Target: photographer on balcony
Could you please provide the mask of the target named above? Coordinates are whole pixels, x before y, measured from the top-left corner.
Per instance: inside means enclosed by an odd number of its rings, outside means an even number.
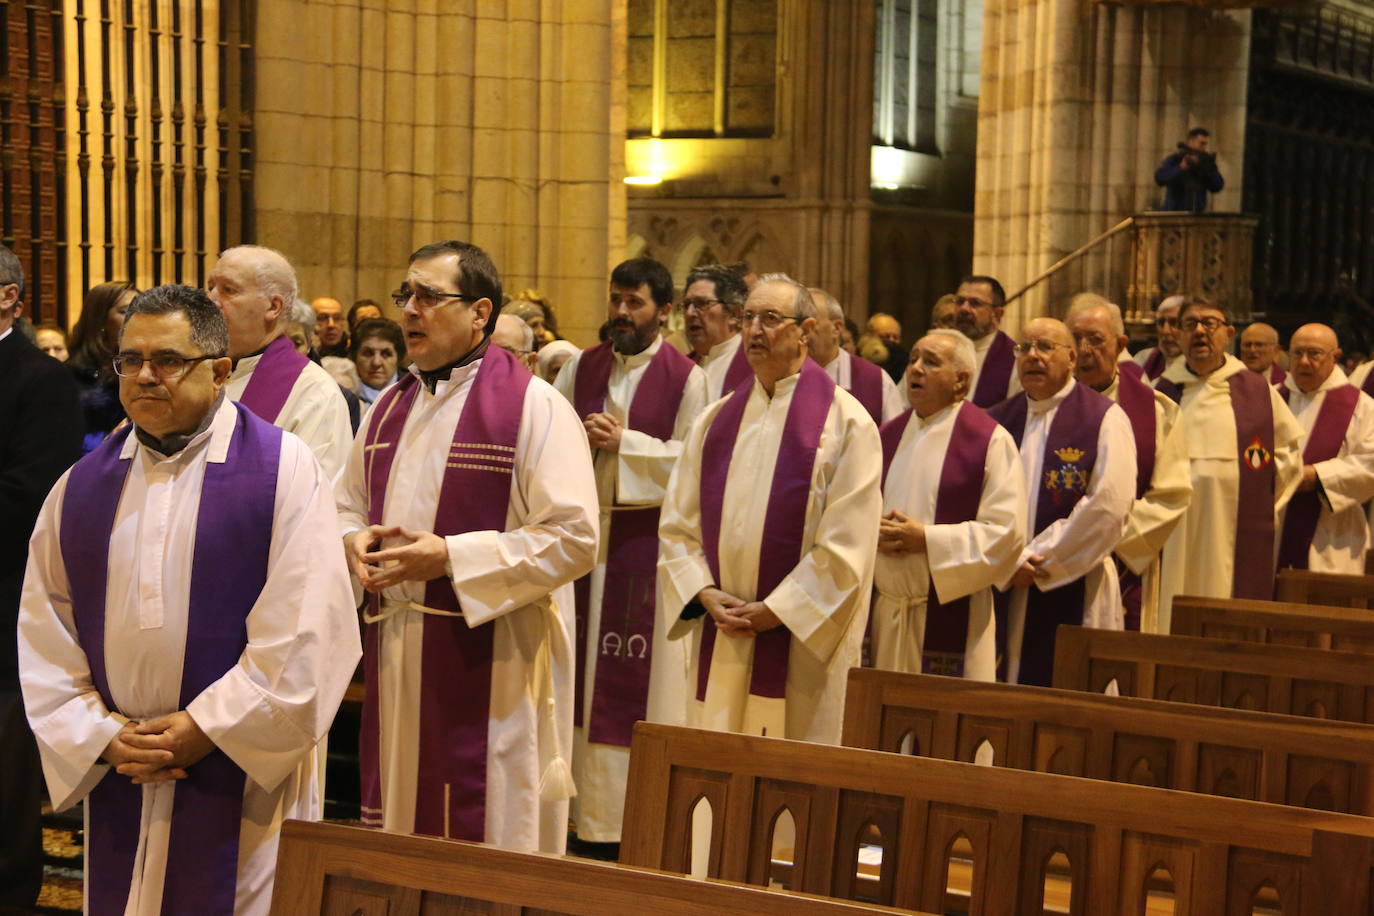
[[[1162,209],[1166,211],[1185,211],[1201,213],[1206,211],[1208,194],[1220,192],[1225,184],[1216,164],[1216,154],[1209,151],[1210,133],[1205,128],[1195,127],[1189,133],[1185,142],[1178,144],[1178,151],[1165,158],[1155,174],[1156,183],[1166,188]]]

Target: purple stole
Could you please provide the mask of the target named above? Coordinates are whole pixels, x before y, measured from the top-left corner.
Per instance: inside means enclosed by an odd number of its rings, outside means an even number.
[[[462,611],[450,579],[443,576],[426,582],[424,606],[456,616],[425,614],[423,628],[418,777],[415,804],[415,833],[475,841],[484,840],[487,756],[494,625],[471,627],[458,615]],[[506,350],[488,345],[456,425],[436,509],[434,533],[440,537],[482,530],[505,531],[523,400],[531,376]],[[370,525],[383,523],[386,487],[405,423],[422,383],[413,373],[407,373],[374,404],[364,454]],[[363,712],[360,761],[364,826],[380,826],[382,807],[379,737],[379,622],[364,627],[366,697]],[[368,595],[374,615],[379,612],[379,596]]]
[[[1274,505],[1276,470],[1273,463],[1274,431],[1271,387],[1264,376],[1247,370],[1233,373],[1228,380],[1237,433],[1237,451],[1239,455],[1236,532],[1234,556],[1232,598],[1272,599],[1274,584],[1274,542],[1275,538]]]
[[[752,388],[754,373],[747,359],[747,348],[741,335],[741,342],[729,364],[723,381],[722,396],[734,391],[742,384],[747,384]]]
[[[1006,399],[1016,360],[1012,338],[998,329],[984,361],[973,395],[970,399],[976,405],[985,409],[998,405]]]
[[[238,663],[247,644],[246,619],[266,583],[282,432],[236,404],[238,417],[224,463],[206,462],[196,529],[178,710],[183,708]],[[187,778],[176,783],[162,903],[163,911],[233,914],[245,773],[218,749],[187,770]],[[93,684],[108,709],[115,712],[106,666],[105,625],[109,541],[131,460],[119,457],[132,426],[124,426],[74,466],[68,480],[62,512],[60,546],[71,589],[73,616],[79,641],[89,663]],[[109,770],[86,798],[90,829],[86,842],[87,887],[91,916],[119,916],[125,910],[136,852],[143,788]]]
[[[1156,456],[1157,422],[1154,400],[1154,391],[1145,381],[1143,368],[1129,362],[1118,364],[1118,403],[1130,422],[1136,447],[1137,467],[1137,499],[1142,498],[1151,486]],[[1142,595],[1142,583],[1140,577],[1129,569],[1124,563],[1118,562],[1119,581],[1125,613],[1125,629],[1139,632]]]
[[[851,386],[848,390],[868,412],[876,424],[882,426],[883,400],[883,369],[861,358],[851,356],[849,360],[851,367]]]
[[[659,506],[617,508],[612,512],[600,617],[600,630],[594,637],[599,647],[588,736],[590,742],[629,747],[634,723],[646,716],[652,639],[655,620]],[[666,441],[672,439],[677,414],[693,363],[673,347],[664,342],[644,371],[627,414],[626,427]],[[574,406],[580,418],[604,411],[614,356],[610,341],[581,352],[574,383]],[[576,580],[577,630],[577,665],[585,660],[591,575]],[[585,677],[576,677],[575,725],[583,725]]]
[[[1360,396],[1360,391],[1349,384],[1327,391],[1303,453],[1303,464],[1315,464],[1337,457]],[[1279,568],[1308,569],[1311,543],[1319,520],[1321,502],[1316,490],[1294,493],[1288,505],[1281,540],[1278,564]]]
[[[983,410],[968,402],[963,406],[955,420],[941,468],[933,524],[940,525],[963,523],[977,518],[985,476],[987,451],[997,423]],[[939,602],[933,578],[929,581],[925,632],[922,648],[922,672],[962,677],[968,629],[969,597],[965,596],[948,602]],[[879,429],[883,450],[883,484],[903,434],[914,412],[909,409]]]
[[[1374,398],[1374,369],[1371,369],[1362,385],[1360,390]]]
[[[1168,359],[1157,345],[1151,351],[1142,368],[1144,376],[1151,381],[1157,380],[1167,367]]]
[[[296,381],[309,362],[307,358],[296,351],[289,338],[283,335],[276,338],[268,345],[255,366],[239,402],[252,410],[256,415],[270,423],[274,424]]]
[[[1067,517],[1086,492],[1096,461],[1099,430],[1103,419],[1114,402],[1084,385],[1076,384],[1057,409],[1045,440],[1041,479],[1034,518],[1034,535],[1039,533],[1054,522]],[[1082,621],[1085,581],[1083,577],[1047,592],[1033,586],[1027,589],[1024,634],[1018,683],[1051,686],[1056,632],[1060,624],[1080,625]],[[1028,396],[1018,393],[987,412],[1010,432],[1020,446],[1028,412]],[[1008,592],[999,603],[998,640],[1005,640],[1004,618]]]
[[[804,360],[789,407],[776,460],[764,522],[754,599],[765,599],[800,561],[807,509],[811,501],[811,480],[822,431],[834,397],[835,383],[813,360]],[[744,410],[753,390],[750,384],[735,388],[712,422],[703,442],[700,487],[700,507],[703,548],[716,583],[721,582],[719,557],[725,487]],[[754,636],[754,651],[749,692],[756,696],[784,698],[791,636],[785,625]],[[717,631],[709,614],[703,622],[697,691],[697,698],[704,700]]]
[[[1269,383],[1273,386],[1279,386],[1285,383],[1287,375],[1285,371],[1279,363],[1277,362],[1271,364],[1271,367],[1267,374]]]

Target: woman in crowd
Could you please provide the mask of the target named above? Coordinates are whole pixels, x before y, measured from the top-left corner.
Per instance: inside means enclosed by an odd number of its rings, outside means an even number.
[[[38,348],[60,362],[66,362],[69,357],[68,342],[66,332],[55,324],[44,323],[35,328],[35,343]]]
[[[75,376],[81,389],[80,399],[86,425],[83,453],[92,450],[126,417],[118,395],[118,379],[114,372],[113,363],[126,310],[137,292],[131,283],[115,281],[96,285],[85,295],[80,316],[70,336],[68,366]]]
[[[386,387],[396,379],[399,367],[406,354],[402,329],[396,322],[383,318],[362,320],[352,339],[351,354],[362,384],[359,393],[360,399],[365,406],[370,406]]]

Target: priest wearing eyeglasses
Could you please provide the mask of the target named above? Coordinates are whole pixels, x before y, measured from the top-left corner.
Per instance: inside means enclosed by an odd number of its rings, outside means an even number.
[[[85,800],[85,912],[115,916],[189,912],[263,914],[269,910],[279,832],[284,818],[319,819],[322,804],[317,753],[361,652],[343,549],[333,532],[334,502],[330,481],[307,445],[226,398],[229,338],[224,319],[201,290],[165,285],[138,294],[128,310],[116,359],[121,401],[131,421],[73,467],[55,486],[44,505],[32,542],[18,628],[21,683],[53,805],[60,810]]]
[[[808,357],[808,341],[819,315],[806,287],[783,274],[768,274],[752,289],[743,311],[743,340],[753,377],[704,411],[692,428],[668,486],[659,531],[658,626],[662,639],[687,641],[683,664],[655,664],[651,675],[650,719],[716,730],[762,734],[828,743],[839,742],[847,671],[859,663],[871,586],[881,505],[881,448],[877,428],[866,410]]]
[[[1028,541],[1013,574],[999,586],[1008,594],[999,601],[999,639],[1003,642],[1006,682],[1050,686],[1057,626],[1066,624],[1121,630],[1125,620],[1112,552],[1124,532],[1136,489],[1136,458],[1134,437],[1128,418],[1117,404],[1072,377],[1078,354],[1068,327],[1056,319],[1038,318],[1027,323],[1015,348],[1021,392],[987,411],[1017,439],[1026,489]]]

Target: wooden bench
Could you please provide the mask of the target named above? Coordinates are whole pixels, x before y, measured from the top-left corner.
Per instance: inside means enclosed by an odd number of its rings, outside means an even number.
[[[604,914],[663,914],[667,916],[756,913],[772,916],[865,916],[897,913],[889,908],[693,879],[605,863],[505,850],[487,845],[392,834],[338,825],[287,821],[283,828],[271,911],[274,916],[368,916],[384,914],[427,916],[554,914],[597,916]]]
[[[985,758],[992,765],[1364,815],[1374,815],[1374,726],[1230,709],[1191,706],[1146,699],[1102,696],[1085,692],[976,682],[954,678],[853,668],[848,679],[843,743],[847,746],[967,762]]]
[[[1286,569],[1279,572],[1277,577],[1276,598],[1280,601],[1294,603],[1366,608],[1374,607],[1374,575],[1347,575]]]
[[[774,828],[787,813],[796,831],[792,888],[849,899],[857,892],[856,863],[865,844],[883,848],[876,884],[880,903],[942,912],[957,848],[966,843],[971,866],[969,914],[1041,914],[1051,860],[1062,853],[1071,887],[1067,911],[1076,914],[1140,913],[1159,882],[1170,886],[1177,916],[1247,913],[1267,898],[1283,914],[1369,914],[1370,863],[1374,861],[1374,819],[1144,787],[845,748],[639,723],[633,739],[621,852],[621,863],[686,872],[695,845],[691,832],[700,804],[709,805],[709,875],[761,885],[769,873]]]
[[[1173,599],[1172,634],[1364,653],[1374,653],[1374,614],[1367,609],[1253,600],[1186,597]]]
[[[1103,693],[1113,680],[1120,695],[1363,723],[1374,723],[1374,663],[1364,654],[1193,637],[1149,634],[1060,626],[1057,637],[1053,687]]]

